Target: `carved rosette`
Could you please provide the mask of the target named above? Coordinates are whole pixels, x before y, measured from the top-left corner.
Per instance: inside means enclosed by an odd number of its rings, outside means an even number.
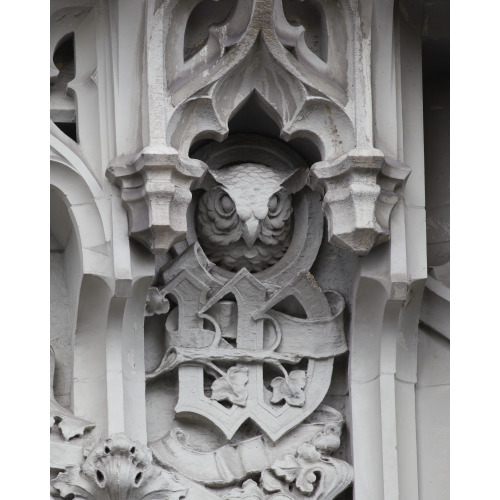
[[[250,98],[255,98],[261,107],[278,126],[282,141],[309,140],[318,150],[322,160],[312,165],[310,186],[325,195],[324,212],[327,218],[330,241],[363,256],[375,245],[388,240],[390,212],[402,195],[398,190],[409,173],[407,168],[382,168],[390,163],[371,143],[371,98],[365,64],[369,59],[369,33],[361,28],[357,2],[313,2],[324,20],[322,38],[327,41],[320,54],[307,44],[304,27],[291,25],[285,14],[282,0],[239,0],[222,24],[209,27],[207,41],[187,57],[185,36],[194,10],[202,0],[159,2],[150,0],[148,4],[146,38],[148,98],[146,114],[149,118],[149,145],[135,158],[117,158],[108,168],[107,177],[121,188],[123,202],[129,217],[129,234],[154,253],[163,253],[185,236],[187,211],[192,191],[207,170],[206,163],[190,158],[190,149],[195,142],[204,139],[225,140],[230,132],[229,121]]]
[[[130,440],[125,434],[116,434],[98,443],[81,466],[68,467],[64,473],[60,473],[51,483],[62,498],[76,498],[90,500],[140,500],[148,498],[161,498],[167,500],[179,500],[186,497],[188,488],[177,476],[153,464],[151,450],[137,442]]]

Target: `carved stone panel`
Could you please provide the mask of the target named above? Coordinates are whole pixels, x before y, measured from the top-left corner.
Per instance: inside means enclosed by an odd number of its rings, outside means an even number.
[[[51,368],[51,500],[138,500],[353,500],[419,497],[416,411],[418,321],[425,312],[425,208],[418,100],[420,38],[408,28],[406,3],[353,0],[125,0],[117,2],[53,0],[51,11],[51,159],[53,296]]]
[[[207,144],[194,153],[209,166],[190,204],[186,248],[160,270],[146,309],[164,317],[165,353],[159,365],[146,376],[149,382],[177,373],[178,393],[175,409],[176,419],[219,430],[229,444],[195,458],[186,433],[180,429],[151,444],[153,452],[159,461],[208,486],[224,486],[239,482],[243,486],[229,490],[224,498],[244,498],[254,489],[260,498],[301,498],[314,493],[314,498],[325,498],[346,488],[352,479],[352,468],[344,461],[324,457],[315,446],[333,422],[322,420],[322,426],[305,424],[305,420],[318,410],[329,388],[335,357],[347,351],[343,323],[344,299],[340,293],[330,291],[328,300],[310,271],[321,243],[323,222],[320,197],[306,186],[308,169],[303,159],[289,147],[278,141],[255,135],[236,134],[221,143]],[[339,447],[342,416],[332,408],[325,407],[322,414],[334,417],[337,422],[332,452]],[[241,427],[249,422],[255,427],[257,436],[249,440],[242,437]],[[240,482],[256,473],[262,473],[261,488],[252,480]],[[229,460],[223,468],[209,466],[212,461]],[[239,465],[230,461],[231,452],[238,458]],[[253,459],[249,449],[257,454]]]
[[[220,25],[209,27],[207,40],[201,39],[194,54],[187,37],[194,17],[202,24],[197,12],[211,2],[174,0],[167,2],[148,2],[147,33],[147,59],[149,135],[147,147],[137,155],[117,158],[108,168],[107,177],[121,188],[123,201],[129,215],[129,233],[154,253],[163,253],[184,237],[186,230],[186,214],[192,190],[207,173],[207,164],[189,154],[195,142],[207,139],[225,140],[230,132],[230,120],[252,98],[276,124],[283,141],[309,141],[320,157],[312,167],[310,186],[325,195],[324,209],[331,241],[362,255],[389,237],[388,216],[399,198],[397,191],[408,175],[409,168],[389,169],[380,176],[385,154],[373,147],[371,140],[371,126],[365,113],[371,104],[368,82],[363,76],[366,69],[361,61],[367,54],[367,46],[362,42],[367,35],[360,28],[358,2],[306,2],[309,11],[317,13],[311,19],[292,5],[297,2],[278,0],[237,0],[226,13],[222,4],[216,12],[223,19]],[[302,26],[291,25],[289,19],[303,19],[309,30],[321,41],[321,51],[312,50],[308,31]],[[391,179],[381,190],[382,177]]]

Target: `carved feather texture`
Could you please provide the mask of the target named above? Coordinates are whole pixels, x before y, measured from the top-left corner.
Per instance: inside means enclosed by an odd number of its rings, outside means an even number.
[[[197,216],[197,231],[199,241],[208,258],[213,262],[228,270],[236,271],[244,267],[251,272],[257,272],[272,266],[281,259],[288,248],[292,233],[292,196],[282,184],[290,175],[290,169],[272,169],[264,165],[249,163],[223,168],[211,174],[220,184],[207,191],[200,197]]]

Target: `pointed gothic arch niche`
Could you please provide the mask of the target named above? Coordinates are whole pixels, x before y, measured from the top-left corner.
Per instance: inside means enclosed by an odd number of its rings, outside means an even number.
[[[313,134],[302,134],[301,137],[294,137],[287,141],[283,141],[281,130],[282,130],[282,121],[278,114],[258,92],[254,91],[231,113],[228,122],[229,135],[244,133],[256,134],[285,142],[305,159],[307,164],[310,166],[322,159],[320,151],[314,140]],[[216,139],[208,133],[202,133],[195,137],[189,151],[190,158],[201,147]]]

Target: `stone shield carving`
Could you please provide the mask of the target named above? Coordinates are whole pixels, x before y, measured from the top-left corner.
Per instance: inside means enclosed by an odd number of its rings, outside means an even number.
[[[249,150],[252,141],[247,137],[237,137],[227,145],[214,145],[200,152],[210,166],[210,174],[200,186],[204,189],[191,211],[191,229],[188,234],[189,247],[163,273],[164,286],[159,292],[161,296],[169,295],[177,305],[168,316],[165,329],[168,348],[160,366],[147,376],[151,379],[173,370],[178,370],[179,396],[175,412],[209,420],[230,439],[248,418],[256,423],[271,440],[275,441],[299,424],[318,407],[326,395],[335,357],[347,350],[343,329],[343,300],[340,294],[332,293],[329,301],[308,270],[315,259],[322,232],[322,215],[318,195],[304,187],[307,171],[295,155],[281,145],[265,157],[276,141],[262,139]],[[251,189],[238,177],[259,170],[267,183],[255,184],[250,206],[237,199],[241,189]],[[224,256],[219,267],[206,256],[215,253],[210,243],[219,242]],[[203,199],[213,193],[216,198],[211,205]],[[268,255],[281,255],[272,260]]]

